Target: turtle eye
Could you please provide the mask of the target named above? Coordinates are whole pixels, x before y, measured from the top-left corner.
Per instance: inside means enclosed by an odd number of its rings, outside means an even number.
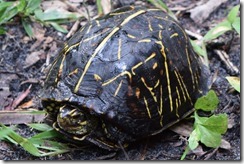
[[[57,123],[59,128],[71,134],[76,135],[82,135],[82,136],[90,132],[95,123],[94,119],[91,119],[92,116],[81,109],[79,109],[70,105],[63,105],[59,110],[59,112],[57,116]]]

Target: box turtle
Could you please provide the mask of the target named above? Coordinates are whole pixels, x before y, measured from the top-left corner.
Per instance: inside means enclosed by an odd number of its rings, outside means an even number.
[[[43,107],[53,119],[53,127],[58,131],[73,140],[80,141],[88,141],[102,148],[110,150],[117,150],[125,146],[129,143],[145,137],[157,134],[192,113],[194,109],[193,106],[197,98],[206,93],[208,73],[198,55],[194,53],[188,37],[181,25],[169,16],[164,11],[157,9],[151,9],[140,7],[128,6],[116,10],[100,18],[91,21],[84,26],[67,42],[51,66],[45,82],[42,98],[42,103]]]

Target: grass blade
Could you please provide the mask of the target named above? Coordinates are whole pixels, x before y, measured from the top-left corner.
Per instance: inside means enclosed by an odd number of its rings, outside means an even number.
[[[26,32],[30,38],[33,38],[34,35],[31,24],[24,19],[23,17],[22,20],[22,24]]]

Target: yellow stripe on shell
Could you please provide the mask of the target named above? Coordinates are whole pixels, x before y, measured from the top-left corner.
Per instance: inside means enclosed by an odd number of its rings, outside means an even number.
[[[162,115],[163,105],[163,98],[162,85],[160,85],[160,106],[159,115],[161,116]]]
[[[102,79],[98,74],[94,74],[94,79],[97,81],[103,80]]]
[[[125,75],[128,75],[130,79],[130,83],[132,79],[132,76],[130,72],[126,71],[125,71],[112,78],[103,83],[102,86],[105,86],[109,84],[118,78]]]
[[[106,43],[120,28],[121,27],[130,21],[130,20],[139,15],[146,12],[145,10],[141,10],[131,15],[124,20],[120,25],[120,27],[116,27],[112,30],[110,34],[108,34],[98,46],[95,50],[93,54],[92,54],[87,63],[82,74],[77,83],[74,89],[74,93],[77,93],[81,84],[82,81],[87,71],[90,66],[93,59]]]
[[[146,88],[148,89],[155,102],[157,102],[157,99],[154,92],[153,91],[152,92],[153,88],[148,86],[146,83],[145,79],[142,77],[141,76],[141,80]]]
[[[136,38],[134,35],[128,34],[127,35],[128,37],[134,39]]]
[[[119,39],[118,42],[118,60],[122,59],[121,58],[121,51],[122,39]]]
[[[162,40],[162,30],[159,30],[159,34],[157,35],[159,35],[159,39]]]
[[[186,53],[188,64],[189,69],[191,76],[192,80],[193,90],[195,90],[195,83],[194,76],[193,72],[191,68],[191,64],[189,55],[188,51],[188,47],[186,45],[185,51],[186,49]]]
[[[150,110],[148,106],[148,103],[145,97],[144,96],[144,101],[147,111],[149,118],[151,118],[151,115]]]
[[[140,62],[138,63],[131,68],[131,71],[134,76],[135,74],[134,70],[143,64],[143,62]]]
[[[122,85],[123,81],[124,80],[121,80],[114,94],[114,97],[116,97]]]
[[[181,84],[181,81],[179,77],[180,76],[178,72],[179,71],[174,70],[175,75],[177,79],[179,85],[181,89],[182,95],[183,93],[184,103],[186,101],[186,97],[184,89],[182,85],[184,84]]]
[[[151,42],[151,39],[141,39],[143,40],[139,40],[138,43],[146,42],[147,43]]]
[[[177,37],[178,35],[178,33],[175,33],[171,35],[170,38]]]
[[[163,43],[160,41],[156,41],[157,44],[161,45],[161,50],[160,50],[162,55],[164,58],[164,63],[166,75],[167,85],[169,95],[170,105],[171,113],[173,110],[173,104],[171,90],[170,80],[169,75],[168,66],[166,54],[165,52]]]

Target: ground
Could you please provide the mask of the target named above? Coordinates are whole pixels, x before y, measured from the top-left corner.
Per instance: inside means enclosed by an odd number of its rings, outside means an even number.
[[[50,27],[44,27],[44,31],[38,32],[43,34],[40,40],[28,38],[18,18],[14,18],[15,21],[5,26],[7,30],[7,34],[0,36],[0,110],[15,110],[10,107],[11,102],[21,93],[26,90],[31,86],[30,92],[18,106],[24,105],[28,108],[27,102],[31,102],[31,108],[39,109],[39,103],[37,97],[42,87],[47,72],[45,70],[49,58],[52,62],[54,56],[58,53],[63,43],[67,39],[64,34],[56,31]],[[240,151],[241,147],[240,132],[240,94],[233,90],[225,78],[227,76],[240,76],[240,36],[235,33],[228,32],[219,39],[224,45],[208,44],[208,56],[210,67],[211,75],[215,75],[214,82],[211,88],[216,91],[220,101],[216,113],[224,113],[228,114],[229,122],[229,128],[222,138],[230,143],[230,148],[226,149],[220,148],[216,149],[212,149],[202,146],[200,153],[192,152],[186,156],[186,160],[240,160]],[[127,159],[134,160],[179,160],[186,146],[186,138],[170,130],[167,130],[162,133],[144,140],[133,143],[123,152],[122,150],[116,153],[102,150],[92,145],[87,148],[56,156],[50,157],[34,157],[18,146],[0,140],[0,159],[5,160],[95,160],[102,159],[123,160]],[[178,1],[164,1],[174,13],[177,11],[177,17],[184,28],[196,33],[203,35],[211,28],[226,17],[230,9],[239,2],[238,0],[225,2],[212,13],[203,23],[197,24],[190,17],[190,13],[185,8],[190,5],[196,6],[198,1],[176,0]],[[223,60],[221,60],[214,49],[224,50],[228,54],[229,60],[238,70],[234,71],[229,68]],[[18,132],[25,137],[33,135],[34,131],[22,124],[18,126]],[[97,12],[94,1],[89,1],[88,6],[92,12],[91,16],[95,16]],[[141,4],[146,5],[146,2],[136,1],[136,4]],[[69,30],[73,23],[66,25]],[[83,25],[87,20],[82,20]],[[34,24],[37,28],[39,24]]]

